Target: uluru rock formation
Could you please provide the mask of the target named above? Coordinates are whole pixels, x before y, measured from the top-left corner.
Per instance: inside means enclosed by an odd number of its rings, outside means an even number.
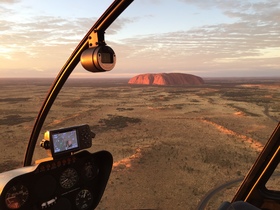
[[[160,73],[158,74],[141,74],[134,77],[130,79],[128,83],[131,84],[136,84],[155,85],[168,85],[172,86],[181,85],[199,85],[204,84],[204,82],[202,78],[194,75],[181,73]]]

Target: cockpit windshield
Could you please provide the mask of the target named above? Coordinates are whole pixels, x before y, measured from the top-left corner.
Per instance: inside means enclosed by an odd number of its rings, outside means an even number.
[[[242,180],[260,153],[280,119],[280,93],[279,32],[280,18],[276,18],[280,10],[280,3],[268,1],[251,1],[214,3],[194,1],[147,1],[143,4],[136,1],[112,25],[106,33],[106,44],[110,44],[116,53],[101,51],[91,53],[107,66],[117,61],[113,71],[97,73],[86,72],[80,63],[64,85],[49,112],[39,135],[32,162],[51,156],[40,144],[45,132],[65,128],[87,124],[95,135],[88,151],[92,153],[102,150],[111,151],[114,160],[112,170],[105,193],[97,209],[195,209],[205,195],[212,198],[207,205],[209,209],[216,209],[224,200],[231,200]],[[59,70],[84,35],[112,1],[101,1],[65,2],[49,1],[47,5],[37,2],[32,5],[26,1],[8,1],[0,4],[0,21],[4,23],[0,33],[0,149],[0,173],[23,166],[25,152],[35,120],[42,104]],[[80,148],[76,130],[70,129],[62,134],[58,132],[53,135],[54,140],[53,153],[60,154]],[[216,194],[209,190],[225,184]],[[269,186],[280,180],[276,178]]]

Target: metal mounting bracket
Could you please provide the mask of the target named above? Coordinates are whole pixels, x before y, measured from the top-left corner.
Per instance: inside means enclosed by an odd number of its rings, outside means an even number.
[[[101,31],[94,30],[88,37],[89,48],[105,45],[106,45],[105,40],[105,35],[104,37],[105,32]]]

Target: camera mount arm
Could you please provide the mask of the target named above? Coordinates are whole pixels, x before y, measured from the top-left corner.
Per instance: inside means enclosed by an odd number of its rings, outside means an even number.
[[[97,41],[99,45],[102,43],[105,45],[104,35],[105,31],[117,18],[134,0],[115,0],[103,14],[96,22],[81,41],[73,52],[68,59],[60,71],[53,83],[47,95],[37,116],[27,147],[26,151],[23,166],[30,166],[32,162],[32,159],[35,148],[41,129],[51,107],[61,89],[68,78],[76,66],[80,61],[81,54],[90,47],[88,42],[89,37],[93,32],[97,34]]]

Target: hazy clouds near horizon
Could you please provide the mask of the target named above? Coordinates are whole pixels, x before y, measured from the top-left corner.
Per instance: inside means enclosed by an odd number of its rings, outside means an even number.
[[[108,77],[129,77],[140,73],[171,72],[179,72],[195,74],[201,76],[278,76],[280,68],[280,2],[275,0],[265,1],[241,1],[231,0],[225,1],[211,0],[205,1],[183,0],[174,1],[160,0],[153,1],[145,0],[145,5],[138,9],[140,2],[134,1],[106,32],[106,41],[115,51],[117,55],[117,63],[116,70],[108,73]],[[47,10],[41,14],[35,11],[36,7],[26,4],[26,0],[0,1],[0,64],[0,77],[28,76],[34,77],[55,76],[72,51],[97,18],[93,16],[75,14],[72,7],[73,15],[67,14],[63,15],[59,13],[59,8],[57,15]],[[176,11],[171,10],[176,7],[181,10],[189,11],[195,7],[195,11],[184,17],[176,15]],[[74,72],[74,76],[89,76],[86,72],[79,70]],[[164,15],[159,12],[162,8],[163,12],[170,11]],[[50,6],[55,4],[51,0]],[[80,7],[77,5],[77,14]],[[195,24],[196,19],[201,21]],[[142,11],[144,7],[147,11]],[[169,5],[170,10],[166,9]]]

